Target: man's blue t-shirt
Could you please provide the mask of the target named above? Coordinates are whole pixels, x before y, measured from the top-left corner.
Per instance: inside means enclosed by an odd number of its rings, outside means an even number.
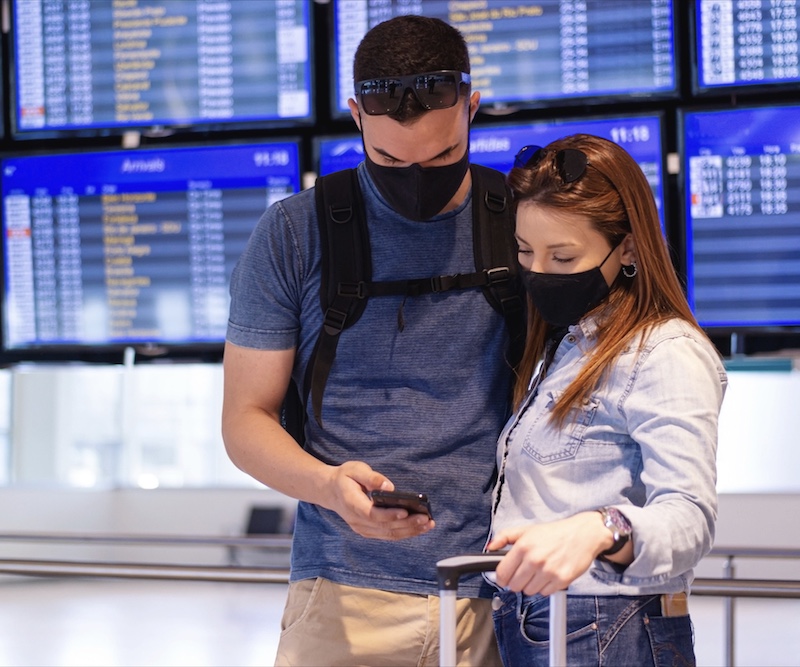
[[[512,372],[505,361],[507,334],[504,321],[478,288],[413,297],[372,297],[357,323],[341,333],[335,361],[324,392],[321,427],[309,413],[305,449],[329,465],[360,459],[391,479],[398,490],[428,493],[437,527],[427,534],[394,543],[357,536],[337,514],[315,505],[299,502],[292,554],[291,581],[320,576],[342,584],[418,594],[437,594],[435,563],[441,558],[482,551],[489,525],[497,438],[508,413]],[[320,302],[321,247],[313,190],[307,190],[271,206],[260,220],[232,276],[230,317],[227,338],[232,344],[255,349],[297,349],[293,378],[304,393],[303,378],[323,320]],[[358,168],[371,241],[373,281],[396,280],[474,272],[475,266],[472,238],[472,197],[457,210],[424,222],[409,221],[396,213],[380,198],[363,165]],[[463,579],[459,591],[464,597],[488,593],[479,575]],[[397,326],[401,309],[405,327]]]

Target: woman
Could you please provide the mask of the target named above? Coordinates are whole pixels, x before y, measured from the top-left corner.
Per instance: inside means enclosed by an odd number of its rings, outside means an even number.
[[[502,433],[498,447],[499,476],[488,550],[509,550],[496,570],[495,627],[505,665],[548,664],[548,594],[567,588],[568,661],[570,665],[682,665],[695,663],[686,598],[697,562],[711,549],[716,515],[716,449],[718,418],[727,378],[717,352],[694,320],[670,260],[650,186],[636,162],[617,144],[591,135],[576,135],[553,142],[545,148],[525,147],[508,177],[517,205],[516,237],[530,304],[527,342],[515,391],[515,412]]]

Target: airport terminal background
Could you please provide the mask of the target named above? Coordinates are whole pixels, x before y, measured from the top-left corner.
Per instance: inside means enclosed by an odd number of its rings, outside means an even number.
[[[462,28],[471,48],[473,84],[484,92],[484,103],[472,126],[471,159],[507,170],[518,148],[582,130],[620,142],[638,160],[653,188],[672,255],[696,314],[726,359],[731,378],[720,427],[718,545],[800,549],[800,454],[797,450],[800,326],[800,0],[516,0],[2,0],[0,174],[3,272],[0,305],[0,533],[241,536],[252,506],[281,507],[286,533],[294,502],[257,484],[229,463],[220,437],[221,361],[230,270],[265,206],[313,183],[315,175],[358,163],[361,141],[346,110],[352,54],[366,27],[402,11],[438,15]],[[285,589],[281,585],[128,581],[0,576],[0,664],[271,664]],[[737,665],[800,665],[800,602],[756,599],[737,602]],[[231,553],[224,548],[0,541],[0,558],[229,564]],[[722,598],[696,598],[699,664],[722,665]],[[800,579],[800,561],[753,560],[737,563],[738,577]],[[700,576],[721,576],[720,558],[701,564]]]

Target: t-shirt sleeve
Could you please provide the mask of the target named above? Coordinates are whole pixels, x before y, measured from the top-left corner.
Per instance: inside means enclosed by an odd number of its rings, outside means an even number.
[[[262,215],[232,273],[230,287],[231,300],[226,340],[242,347],[266,350],[281,350],[296,347],[298,338],[302,284],[306,266],[297,233],[285,202],[276,202]]]

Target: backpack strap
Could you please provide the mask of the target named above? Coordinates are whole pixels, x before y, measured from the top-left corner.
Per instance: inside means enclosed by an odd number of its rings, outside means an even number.
[[[517,253],[518,247],[514,240],[515,228],[515,219],[511,205],[511,194],[506,185],[504,175],[497,170],[474,164],[470,166],[472,178],[473,250],[476,271],[472,273],[436,276],[422,279],[374,282],[364,286],[367,296],[416,296],[435,292],[482,287],[485,296],[494,309],[509,319],[513,331],[519,332],[523,317],[523,303]]]
[[[320,425],[324,389],[335,359],[340,333],[360,319],[370,296],[412,296],[480,287],[492,307],[504,316],[510,335],[510,345],[506,360],[512,368],[520,361],[525,332],[524,311],[514,238],[514,217],[510,205],[511,197],[501,172],[477,165],[471,165],[473,184],[473,249],[476,271],[471,273],[437,276],[418,279],[371,282],[371,255],[365,211],[355,168],[339,171],[316,179],[315,193],[322,248],[322,273],[320,300],[324,315],[322,328],[306,372],[306,392],[310,394],[314,416]],[[402,329],[402,308],[397,318]]]
[[[321,237],[322,278],[320,293],[321,306],[324,314],[321,331],[307,371],[306,391],[310,391],[315,418],[321,424],[322,395],[335,357],[340,333],[357,321],[366,307],[367,287],[371,280],[371,255],[364,209],[355,169],[348,169],[317,178],[315,186],[317,213]]]
[[[519,272],[517,243],[514,239],[515,229],[515,217],[511,201],[511,193],[505,182],[505,177],[501,172],[481,165],[471,164],[473,203],[473,246],[476,269],[486,272],[487,280],[483,289],[486,299],[505,319],[509,335],[509,346],[506,362],[515,369],[522,357],[526,328],[523,293]]]

